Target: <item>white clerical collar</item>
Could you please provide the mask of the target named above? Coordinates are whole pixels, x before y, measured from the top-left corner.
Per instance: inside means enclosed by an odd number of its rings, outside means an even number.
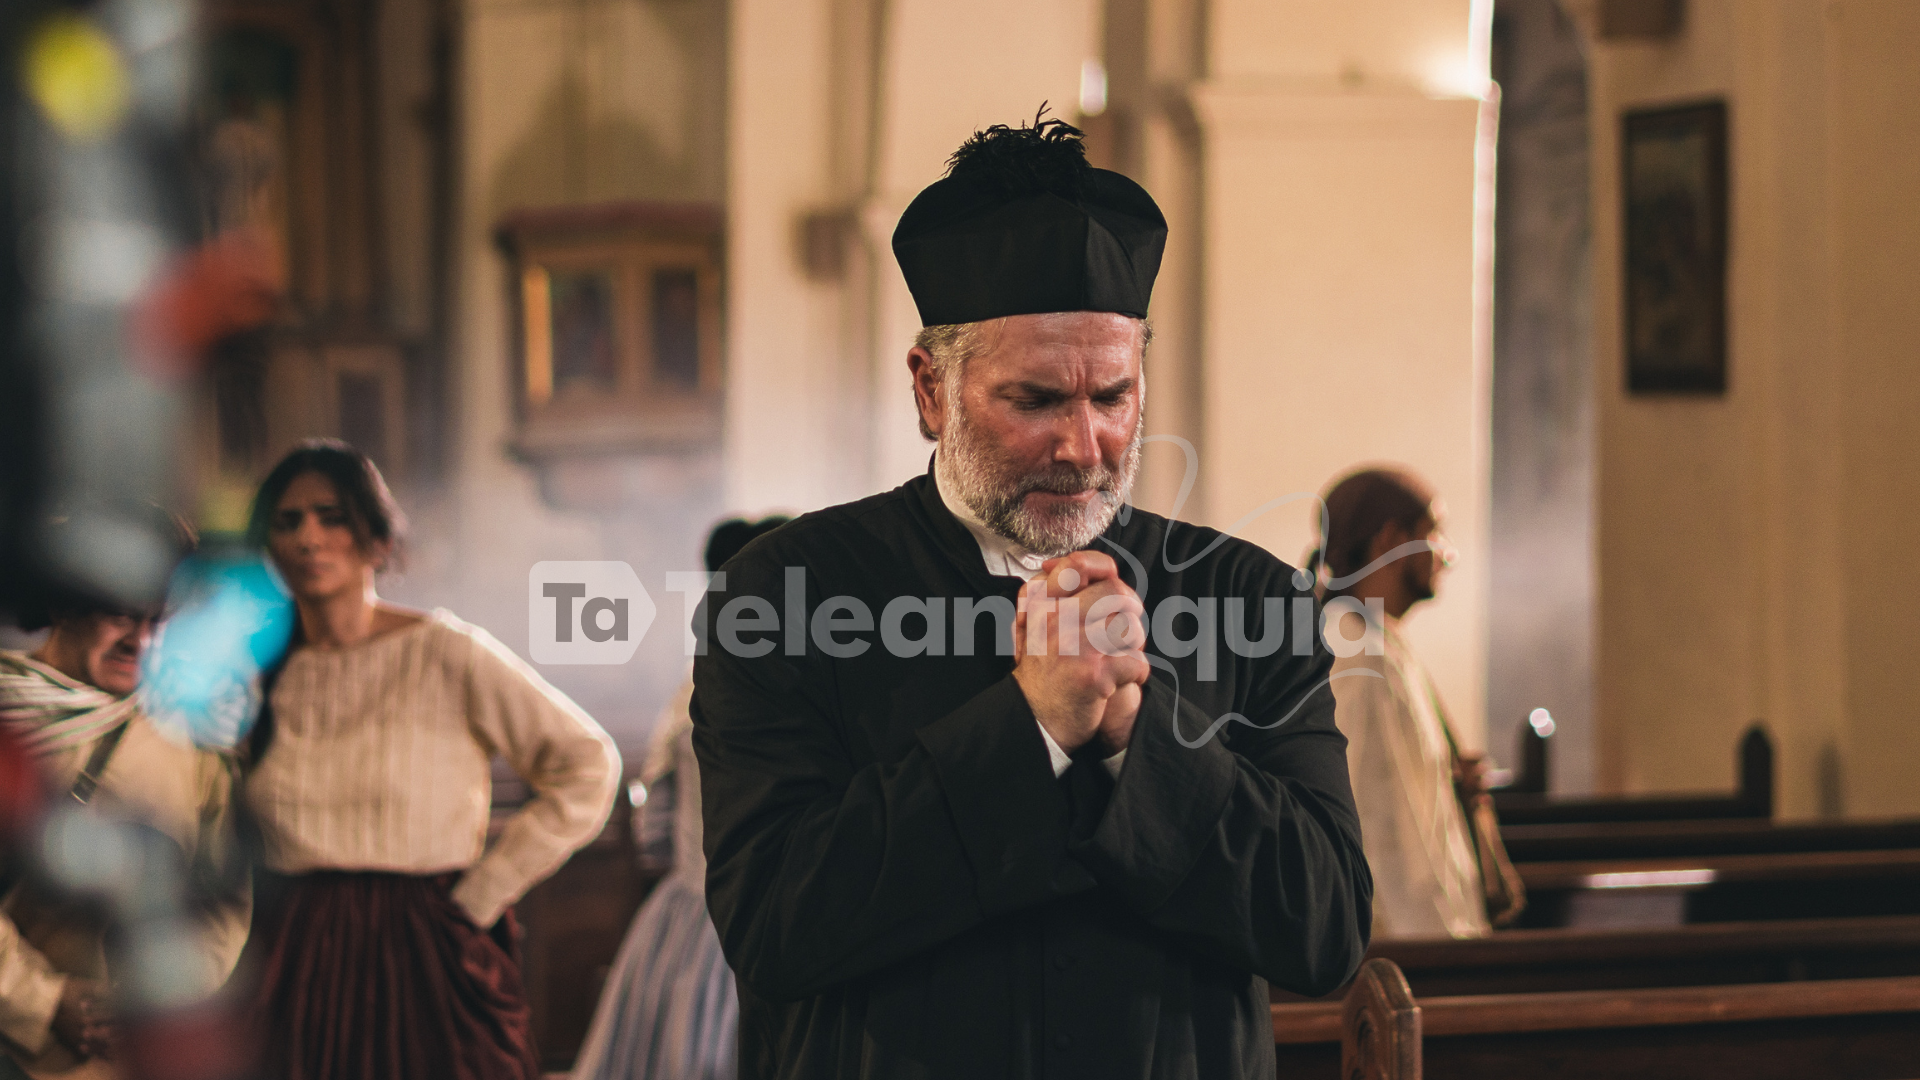
[[[947,481],[944,460],[936,451],[934,474],[937,489],[946,507],[967,529],[979,545],[986,570],[989,574],[1030,580],[1038,575],[1046,557],[1028,552],[1012,541],[993,531],[954,494],[951,484]]]

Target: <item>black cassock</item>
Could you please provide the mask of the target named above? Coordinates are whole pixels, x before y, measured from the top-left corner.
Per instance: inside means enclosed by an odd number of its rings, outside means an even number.
[[[1337,989],[1355,970],[1368,944],[1371,890],[1321,641],[1299,656],[1290,632],[1268,656],[1248,658],[1294,627],[1292,569],[1254,545],[1136,510],[1098,541],[1153,612],[1165,597],[1185,597],[1215,619],[1215,644],[1156,664],[1117,785],[1096,760],[1077,761],[1057,780],[1037,723],[1013,677],[1009,635],[999,614],[983,614],[955,633],[955,600],[1010,608],[1020,582],[987,574],[977,542],[945,507],[929,474],[884,495],[806,515],[757,540],[729,564],[695,621],[708,643],[695,665],[694,746],[702,769],[709,908],[740,987],[741,1077],[1262,1078],[1275,1075],[1267,983],[1314,995]],[[1199,617],[1169,613],[1150,653],[1186,653]],[[900,640],[933,637],[941,655],[901,656]],[[898,602],[893,649],[883,639],[888,603]],[[793,631],[803,584],[806,638]],[[857,598],[871,618],[849,605],[821,605],[831,597]],[[1241,617],[1232,642],[1223,631],[1229,609]]]

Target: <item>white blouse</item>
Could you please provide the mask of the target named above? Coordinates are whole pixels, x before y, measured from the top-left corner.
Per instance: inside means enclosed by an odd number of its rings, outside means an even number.
[[[416,625],[339,650],[300,649],[290,657],[273,690],[274,730],[269,748],[246,782],[246,796],[262,825],[268,866],[284,874],[338,868],[424,874],[465,870],[452,896],[483,928],[599,832],[612,806],[621,763],[612,741],[590,717],[487,632],[438,609]],[[491,798],[490,760],[502,756],[536,795],[510,819],[491,849],[485,849]]]

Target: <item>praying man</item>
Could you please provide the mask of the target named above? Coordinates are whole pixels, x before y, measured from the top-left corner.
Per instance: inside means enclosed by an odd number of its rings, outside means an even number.
[[[1147,191],[1121,175],[1089,166],[1078,132],[1061,121],[978,132],[903,213],[892,244],[925,326],[906,358],[923,434],[936,444],[928,472],[887,493],[803,516],[752,543],[724,567],[696,618],[694,741],[703,783],[709,909],[739,983],[742,1078],[1272,1078],[1275,1073],[1268,984],[1324,995],[1350,978],[1368,945],[1371,887],[1328,680],[1331,658],[1319,634],[1289,632],[1319,617],[1305,578],[1256,545],[1125,506],[1141,458],[1148,298],[1166,240],[1166,222]]]

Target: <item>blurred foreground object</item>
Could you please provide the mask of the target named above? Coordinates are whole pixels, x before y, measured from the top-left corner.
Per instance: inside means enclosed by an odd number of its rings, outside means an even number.
[[[177,447],[188,375],[211,338],[257,318],[265,275],[235,245],[195,247],[196,200],[188,150],[192,95],[197,83],[196,6],[188,0],[112,0],[86,5],[15,0],[0,6],[0,104],[9,125],[0,147],[0,290],[0,615],[54,590],[131,611],[160,605],[176,551],[153,506],[182,504]],[[82,805],[57,785],[40,782],[39,817],[28,802],[24,748],[0,744],[0,837],[10,878],[27,873],[64,911],[91,911],[113,928],[118,1074],[148,1080],[225,1080],[240,1074],[232,1021],[186,972],[187,928],[203,901],[203,885],[174,840],[121,814],[118,806]]]
[[[107,990],[111,1005],[77,1055],[54,1039],[28,1057],[9,1042],[5,1047],[29,1076],[90,1080],[236,1080],[244,1074],[245,1043],[239,1022],[227,1002],[212,995],[221,980],[213,978],[206,953],[210,929],[229,939],[222,975],[244,936],[248,908],[243,894],[199,871],[201,859],[189,859],[175,836],[135,818],[129,808],[112,799],[86,805],[62,797],[9,862],[27,867],[26,882],[7,895],[8,916],[60,972],[96,966],[103,935],[112,982],[89,983]]]
[[[127,73],[116,44],[91,20],[73,11],[60,11],[44,16],[31,32],[26,45],[25,80],[36,105],[53,126],[69,139],[88,143],[111,134],[125,118],[129,96]]]
[[[156,724],[201,747],[232,751],[251,732],[262,706],[264,674],[282,660],[292,636],[296,617],[290,595],[257,553],[203,554],[188,560],[176,573],[168,604],[170,615],[145,660],[140,695],[143,709]]]
[[[0,726],[0,865],[6,865],[8,855],[18,838],[26,834],[37,820],[42,808],[39,777],[23,744],[10,732]]]
[[[132,677],[119,689],[117,668],[97,666],[77,644],[145,642],[147,618],[58,613],[50,637],[38,654],[0,651],[0,732],[16,752],[0,759],[0,766],[54,797],[19,806],[9,797],[0,916],[0,1050],[31,1077],[213,1078],[238,1075],[239,1039],[190,1038],[192,1057],[181,1058],[179,1031],[235,1026],[213,996],[229,974],[245,939],[250,909],[248,875],[233,825],[235,770],[229,757],[188,748],[159,730],[136,709]],[[18,1075],[0,1061],[0,1075]],[[98,636],[103,619],[112,637]]]
[[[156,532],[142,507],[185,504],[179,446],[187,386],[213,341],[266,320],[279,285],[275,258],[246,237],[224,236],[196,244],[197,198],[189,154],[191,106],[197,83],[196,8],[189,0],[109,0],[84,7],[50,3],[11,4],[0,25],[8,131],[0,191],[7,207],[5,250],[19,253],[0,268],[0,429],[0,610],[17,611],[24,582],[58,580],[75,591],[129,608],[155,605],[166,593],[167,537]],[[53,506],[71,507],[71,528],[56,540],[35,527]]]

